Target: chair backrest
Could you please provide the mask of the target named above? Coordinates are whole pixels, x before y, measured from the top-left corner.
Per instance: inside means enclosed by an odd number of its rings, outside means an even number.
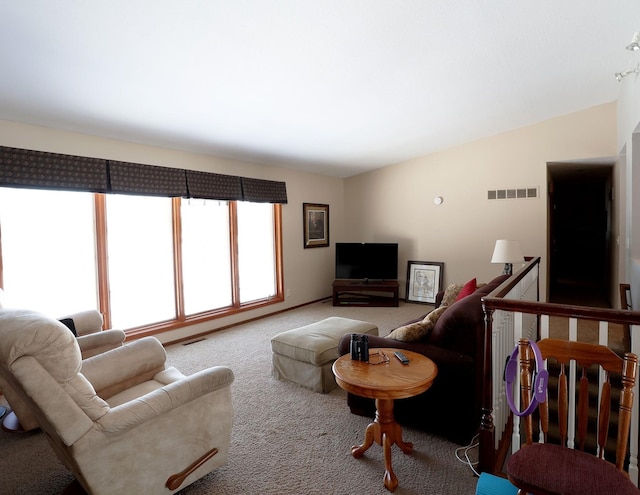
[[[93,426],[93,422],[108,411],[108,405],[97,396],[92,386],[81,373],[82,359],[78,343],[71,331],[60,322],[33,311],[14,309],[0,309],[0,375],[29,407],[44,430],[51,436],[59,436],[66,445],[70,445]]]
[[[623,471],[627,449],[633,401],[633,388],[635,384],[638,364],[638,358],[635,354],[627,353],[622,357],[606,346],[581,342],[552,339],[543,339],[537,343],[543,357],[547,362],[550,375],[550,383],[554,381],[551,377],[554,366],[557,362],[557,421],[560,444],[584,450],[587,439],[589,423],[589,403],[590,379],[597,384],[602,381],[599,391],[595,439],[598,448],[595,454],[604,459],[610,423],[612,404],[612,378],[621,379],[617,422],[616,467]],[[533,381],[532,351],[526,338],[519,341],[519,354],[521,393],[521,399],[524,407],[528,407],[531,396],[531,389]],[[549,399],[539,404],[539,410],[541,441],[547,442],[549,435]],[[573,402],[569,395],[570,385],[568,377],[572,362],[576,363],[576,378],[577,402]],[[533,443],[533,419],[531,415],[523,418],[527,444]],[[575,440],[569,437],[569,425],[575,420]],[[570,404],[575,404],[575,417],[570,418]],[[592,367],[599,366],[600,373],[593,373]]]

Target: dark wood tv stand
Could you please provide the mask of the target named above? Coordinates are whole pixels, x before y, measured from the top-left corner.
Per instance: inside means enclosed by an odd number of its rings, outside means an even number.
[[[399,306],[399,284],[397,280],[370,281],[360,280],[356,280],[336,279],[333,284],[333,306],[357,306],[380,307],[395,307]]]

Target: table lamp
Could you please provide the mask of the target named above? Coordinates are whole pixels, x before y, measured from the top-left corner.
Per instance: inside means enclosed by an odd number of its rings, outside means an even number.
[[[519,241],[511,240],[497,240],[495,245],[491,263],[505,263],[503,274],[510,275],[512,274],[512,263],[524,263],[524,257],[521,246]]]

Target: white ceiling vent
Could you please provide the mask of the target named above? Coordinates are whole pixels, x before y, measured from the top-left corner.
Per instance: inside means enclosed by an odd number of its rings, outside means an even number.
[[[487,195],[487,199],[491,200],[512,199],[523,199],[538,198],[538,187],[532,187],[530,188],[520,188],[500,189],[488,190]]]

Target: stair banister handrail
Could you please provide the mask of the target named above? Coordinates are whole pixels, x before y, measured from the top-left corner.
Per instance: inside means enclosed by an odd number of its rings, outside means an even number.
[[[606,329],[608,324],[613,323],[629,325],[631,336],[631,352],[640,354],[640,311],[634,311],[552,303],[506,298],[510,291],[520,283],[525,275],[532,270],[539,269],[539,258],[528,258],[526,266],[489,295],[483,298],[483,308],[485,313],[484,360],[485,358],[482,403],[482,414],[479,437],[480,444],[478,470],[498,473],[501,469],[508,446],[504,446],[504,440],[510,438],[513,425],[511,414],[504,425],[494,425],[494,378],[497,368],[505,366],[501,358],[495,357],[494,338],[494,314],[503,312],[512,314],[516,320],[523,314],[535,315],[540,326],[540,320],[553,316],[568,317],[571,325],[575,325],[577,319],[596,321],[600,322],[599,339],[600,343],[606,343]],[[633,482],[638,485],[639,470],[638,465],[638,434],[640,429],[639,384],[636,383],[634,399],[634,414],[632,418],[629,474]]]

